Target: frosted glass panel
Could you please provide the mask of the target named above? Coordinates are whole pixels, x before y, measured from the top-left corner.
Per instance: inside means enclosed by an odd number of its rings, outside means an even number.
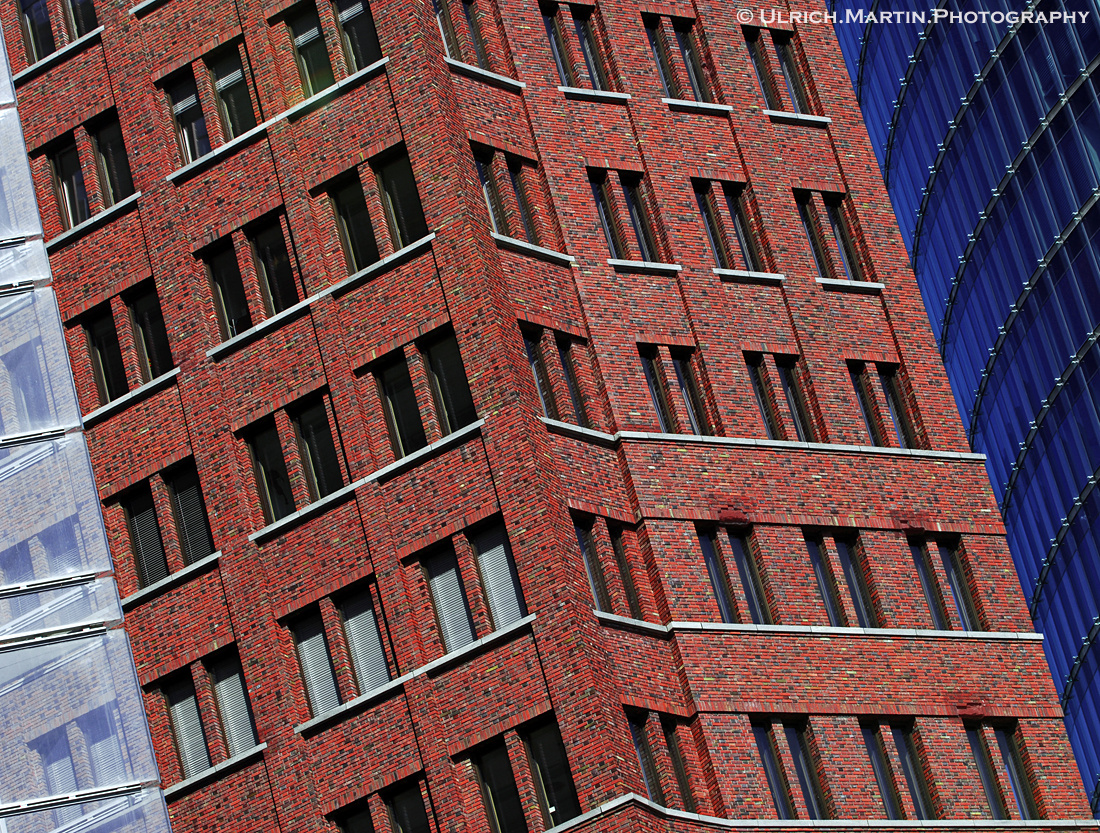
[[[159,791],[150,789],[134,795],[74,805],[5,819],[7,833],[171,833],[165,804]]]
[[[2,38],[0,38],[0,105],[14,103],[15,99],[13,86],[11,78],[11,73],[7,58],[7,50]]]
[[[78,406],[69,368],[65,341],[55,299],[51,289],[43,288],[33,291],[0,294],[0,440],[17,435],[79,425]]]
[[[17,111],[13,109],[0,110],[0,239],[35,236],[42,234],[26,150]]]
[[[0,450],[0,531],[0,588],[67,576],[111,571],[111,563],[97,494],[85,443],[82,435],[71,435],[56,441],[29,444]]]
[[[122,614],[116,586],[111,578],[103,578],[87,583],[45,590],[33,590],[29,592],[8,592],[0,596],[0,640],[7,640],[33,632],[122,620]]]
[[[35,281],[41,282],[49,279],[50,275],[48,259],[42,240],[35,240],[23,244],[0,247],[0,287]]]
[[[158,779],[127,635],[119,629],[105,634],[0,651],[0,749],[0,804],[10,803],[138,782],[151,783]]]

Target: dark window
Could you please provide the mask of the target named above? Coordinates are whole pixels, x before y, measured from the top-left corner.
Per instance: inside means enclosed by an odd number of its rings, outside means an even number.
[[[375,833],[375,829],[369,807],[364,807],[346,813],[337,821],[337,825],[341,833]]]
[[[934,627],[939,630],[945,630],[949,628],[949,623],[944,610],[934,577],[935,573],[928,561],[924,546],[911,542],[910,549],[914,564]]]
[[[640,620],[645,618],[637,588],[634,581],[628,559],[622,531],[613,527],[610,530],[611,543],[617,566],[621,575],[629,607],[632,617]]]
[[[88,34],[99,25],[93,3],[89,0],[67,0],[65,7],[70,36],[74,40]]]
[[[324,401],[317,401],[292,417],[311,498],[315,500],[322,498],[341,488],[344,484],[339,458],[332,436]]]
[[[357,177],[342,184],[333,190],[330,195],[346,266],[349,276],[378,261],[380,257],[374,231],[360,182]]]
[[[92,364],[93,374],[99,396],[100,404],[105,404],[127,393],[129,389],[115,325],[109,303],[105,304],[87,317],[85,324]]]
[[[569,55],[558,11],[556,7],[550,11],[543,10],[542,15],[544,26],[556,68],[562,85],[576,87],[577,81]]]
[[[289,19],[288,23],[304,96],[308,98],[333,85],[335,80],[317,12],[311,8]]]
[[[262,507],[266,521],[271,523],[294,512],[295,508],[293,494],[274,417],[267,417],[256,426],[247,441],[249,446]]]
[[[794,808],[790,799],[778,752],[770,726],[766,724],[753,724],[752,728],[755,741],[778,818],[786,820],[795,818]]]
[[[683,61],[686,73],[693,96],[697,101],[706,102],[712,102],[713,98],[700,55],[690,26],[686,27],[676,26],[675,31],[678,51]]]
[[[365,0],[336,0],[336,10],[341,32],[349,73],[354,73],[382,59],[382,54],[375,25],[369,5]]]
[[[733,267],[724,239],[717,209],[714,203],[713,189],[708,183],[696,181],[693,186],[696,199],[704,224],[710,246],[719,267],[725,269]]]
[[[810,113],[810,108],[789,37],[780,37],[773,32],[772,36],[775,47],[780,77],[794,113]]]
[[[535,333],[524,333],[523,337],[528,362],[532,372],[536,389],[539,395],[544,415],[555,420],[559,419],[559,414],[555,398],[551,387],[542,349],[540,335]]]
[[[303,680],[312,715],[316,716],[328,713],[340,705],[342,701],[338,687],[320,611],[315,610],[297,618],[291,626]]]
[[[206,256],[205,261],[211,282],[222,338],[228,339],[238,335],[252,327],[252,319],[248,306],[235,250],[231,242],[227,241]]]
[[[777,366],[784,395],[795,429],[797,440],[801,442],[812,442],[814,438],[812,424],[806,404],[804,393],[799,382],[798,369],[794,360],[787,360]]]
[[[891,730],[898,753],[908,792],[913,803],[917,820],[930,819],[934,817],[932,804],[927,784],[917,751],[915,734],[912,728],[893,727]]]
[[[646,715],[631,716],[628,720],[634,747],[642,773],[643,781],[649,799],[660,805],[665,806],[667,802],[660,780],[654,753],[646,733]]]
[[[105,207],[111,206],[134,193],[134,186],[119,120],[115,117],[95,130],[92,137],[95,150],[102,198]]]
[[[874,446],[881,446],[885,445],[874,410],[872,396],[867,387],[866,370],[863,365],[853,366],[849,365],[849,373],[867,432]]]
[[[639,351],[643,369],[648,388],[658,419],[660,429],[664,434],[673,432],[672,412],[669,401],[664,376],[661,369],[658,350],[654,347],[640,347]]]
[[[817,583],[830,624],[835,627],[842,627],[845,623],[840,614],[840,608],[836,598],[832,576],[825,559],[823,544],[819,541],[807,538],[806,544]]]
[[[51,26],[49,6],[49,0],[21,0],[21,21],[28,64],[33,64],[51,54],[57,49],[56,43]]]
[[[505,744],[498,740],[472,759],[478,775],[486,814],[494,833],[526,833],[528,829],[518,791]]]
[[[948,582],[955,608],[960,620],[963,630],[971,631],[980,629],[980,621],[968,585],[961,561],[956,550],[941,544],[937,547],[947,576]]]
[[[220,719],[225,736],[229,756],[233,757],[244,753],[254,748],[258,740],[241,667],[239,660],[236,656],[225,656],[211,663],[209,669]]]
[[[394,833],[432,833],[418,783],[414,784],[394,794],[388,802]]]
[[[751,550],[749,538],[730,532],[729,539],[731,548],[745,596],[752,622],[756,624],[772,624],[772,618],[769,610],[759,569]]]
[[[377,179],[394,248],[400,249],[427,235],[428,231],[413,172],[407,155],[402,154],[380,165],[377,169]]]
[[[645,205],[640,180],[631,183],[623,182],[623,189],[626,205],[641,256],[641,260],[648,262],[654,262],[660,259],[650,219]]]
[[[765,99],[767,108],[773,110],[781,110],[785,109],[767,60],[766,49],[766,34],[760,30],[746,30],[746,40],[758,82]]]
[[[180,766],[184,779],[189,778],[210,768],[211,760],[204,732],[194,687],[190,675],[182,674],[174,680],[165,685],[163,691],[166,699]]]
[[[700,532],[698,536],[706,567],[721,618],[724,623],[737,623],[737,618],[734,600],[725,566],[719,554],[716,540],[713,534]]]
[[[692,790],[686,762],[683,756],[677,733],[676,725],[666,721],[663,725],[664,735],[683,804],[686,811],[691,812],[697,812],[696,804]]]
[[[140,586],[145,587],[163,579],[170,575],[153,497],[148,484],[144,483],[137,487],[122,502],[129,530],[131,549],[134,555]]]
[[[444,434],[449,434],[476,420],[477,416],[456,338],[453,334],[448,334],[427,345],[424,353],[440,428]]]
[[[251,233],[249,238],[252,251],[269,315],[277,314],[298,302],[299,296],[291,263],[280,221],[277,217]]]
[[[584,404],[574,362],[573,354],[575,349],[584,349],[565,337],[559,337],[556,342],[559,356],[565,379],[566,385],[578,424],[584,427],[589,427],[590,423]]]
[[[345,635],[360,694],[373,690],[389,682],[391,678],[376,612],[369,593],[365,589],[342,601],[339,606]]]
[[[698,435],[709,435],[713,433],[710,426],[705,404],[691,361],[690,354],[678,355],[673,354],[672,359],[676,377],[676,383],[690,421],[691,433]]]
[[[858,625],[865,628],[878,626],[869,586],[855,544],[837,539],[836,545],[841,566],[857,617]]]
[[[1017,738],[1018,732],[996,727],[994,731],[1002,761],[1006,771],[1013,798],[1020,817],[1025,820],[1033,820],[1041,817],[1027,775]]]
[[[256,119],[242,63],[237,47],[233,47],[230,51],[215,60],[210,67],[214,82],[220,114],[227,140],[234,138],[256,126]]]
[[[892,782],[878,727],[872,726],[862,726],[861,731],[872,769],[881,797],[887,819],[895,820],[903,818],[900,801]]]
[[[682,98],[672,66],[671,58],[663,30],[659,18],[645,19],[646,36],[658,68],[658,72],[664,94],[667,97]]]
[[[425,559],[423,563],[432,597],[445,651],[454,651],[474,641],[476,637],[465,590],[454,550],[447,548]]]
[[[508,168],[509,180],[517,202],[520,223],[527,241],[535,244],[539,242],[538,234],[532,217],[531,204],[526,186],[524,182],[524,166],[517,163],[509,163]],[[534,175],[535,171],[531,168],[527,175]]]
[[[403,356],[398,355],[394,360],[380,368],[376,374],[395,458],[400,458],[416,450],[425,446],[427,442],[408,368]]]
[[[197,472],[193,462],[189,462],[177,467],[165,477],[171,500],[180,545],[185,563],[191,564],[214,552],[214,545]]]
[[[574,9],[573,13],[575,28],[580,46],[580,52],[585,64],[592,87],[598,90],[609,90],[608,76],[598,41],[593,12],[589,10]]]
[[[491,156],[487,158],[475,157],[475,163],[483,195],[489,214],[493,232],[508,236],[508,224],[498,188],[492,173],[492,163]]]
[[[912,427],[908,419],[896,371],[892,369],[879,367],[878,372],[878,378],[881,385],[891,420],[891,425],[897,439],[900,448],[915,448],[916,444]]]
[[[188,73],[167,86],[166,90],[171,105],[182,162],[187,165],[210,152],[211,148],[205,117],[202,111],[194,78],[192,73]]]
[[[611,197],[609,177],[604,173],[590,172],[589,179],[597,214],[611,254],[613,258],[624,259],[626,252],[619,230]]]
[[[70,138],[67,143],[52,154],[50,158],[57,193],[61,222],[64,229],[72,228],[90,218],[90,210],[87,192],[76,143]]]
[[[448,0],[433,0],[434,11],[438,27],[440,31],[447,57],[457,61],[461,61],[461,54],[456,33],[451,19]]]
[[[612,612],[612,608],[605,575],[599,559],[591,526],[583,526],[579,524],[573,524],[594,601],[597,609],[604,612]]]
[[[966,727],[967,738],[992,817],[1001,820],[1009,818],[995,780],[993,769],[980,728],[976,727]]]
[[[819,276],[824,279],[832,279],[834,275],[818,220],[817,214],[810,195],[806,194],[797,198],[800,217],[804,232],[810,245]]]
[[[556,724],[550,723],[530,731],[524,738],[545,823],[548,827],[559,825],[581,814],[581,810],[575,786],[560,733]]]
[[[848,281],[861,280],[858,257],[840,205],[833,203],[826,203],[826,210],[835,243],[838,262],[840,269],[839,276]]]
[[[159,300],[154,286],[150,283],[137,294],[130,296],[127,302],[134,329],[134,335],[143,381],[147,382],[168,372],[174,365]]]
[[[477,558],[478,566],[488,603],[490,615],[494,629],[502,629],[526,616],[527,612],[516,568],[504,527],[497,524],[473,536],[471,542]]]
[[[755,398],[769,439],[778,439],[780,435],[778,424],[767,390],[764,361],[762,355],[753,357],[746,357],[746,362],[753,388]]]
[[[474,51],[477,66],[483,69],[489,69],[489,64],[486,47],[482,33],[479,18],[479,13],[472,0],[461,0],[464,19],[470,36],[470,40]]]
[[[752,233],[747,204],[749,199],[746,188],[742,188],[736,197],[726,194],[734,225],[734,230],[739,252],[745,269],[751,271],[763,271],[764,266],[763,261],[757,241]]]
[[[823,794],[817,770],[812,758],[809,742],[808,729],[804,726],[785,725],[784,728],[794,765],[795,772],[807,809],[809,819],[825,819]]]

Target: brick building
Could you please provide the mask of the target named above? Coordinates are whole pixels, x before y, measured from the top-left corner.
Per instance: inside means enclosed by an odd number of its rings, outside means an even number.
[[[6,0],[0,5],[79,398],[174,831],[537,831],[557,826],[622,830],[754,828],[761,819],[942,819],[945,827],[1088,817],[1053,688],[1014,573],[980,455],[970,454],[830,26],[744,28],[728,3],[335,1]]]

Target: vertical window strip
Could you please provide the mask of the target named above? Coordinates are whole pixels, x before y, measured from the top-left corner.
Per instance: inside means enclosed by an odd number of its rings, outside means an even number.
[[[395,458],[399,459],[427,445],[427,441],[408,367],[404,356],[400,356],[377,371],[376,375]]]
[[[595,13],[591,12],[584,16],[578,16],[578,12],[574,11],[574,24],[580,46],[581,55],[585,62],[592,88],[598,90],[609,90],[608,80],[598,42],[593,19]]]
[[[301,456],[312,498],[318,500],[340,489],[344,484],[343,474],[328,418],[324,400],[315,403],[298,414],[293,420],[299,444]]]
[[[612,547],[616,561],[623,583],[630,611],[632,617],[638,620],[644,620],[644,613],[636,585],[634,581],[627,555],[622,530],[611,527],[610,532]]]
[[[522,805],[505,743],[500,740],[474,758],[473,762],[480,782],[483,802],[493,833],[527,833],[528,829],[524,815]]]
[[[844,219],[840,206],[826,203],[826,209],[835,243],[838,262],[842,268],[844,280],[855,281],[860,279],[858,258]]]
[[[1026,770],[1017,740],[1017,732],[998,727],[994,730],[1001,758],[1005,768],[1015,804],[1021,818],[1025,820],[1033,820],[1040,818],[1034,795],[1028,782]]]
[[[369,592],[364,590],[344,601],[339,608],[360,695],[389,683],[391,676],[376,615]]]
[[[489,214],[493,232],[505,236],[509,236],[509,231],[499,192],[493,179],[491,167],[492,163],[492,157],[484,158],[475,156],[475,163],[483,195]]]
[[[901,448],[912,448],[916,447],[915,439],[909,422],[907,418],[896,372],[891,369],[885,369],[879,368],[877,374],[888,407],[896,437]]]
[[[751,551],[751,544],[747,537],[729,532],[729,541],[745,596],[752,622],[756,624],[772,624],[772,620],[768,607],[762,581],[756,561]]]
[[[213,681],[214,691],[230,757],[237,756],[257,746],[257,739],[240,663],[236,657],[226,657],[212,664],[210,671]]]
[[[561,27],[558,8],[551,11],[543,11],[542,15],[544,26],[556,68],[562,85],[576,87],[577,83],[571,65]]]
[[[338,687],[320,611],[315,611],[298,619],[292,628],[294,635],[299,662],[312,716],[327,714],[341,704],[342,700]]]
[[[698,538],[721,618],[723,623],[734,623],[738,621],[733,597],[724,565],[721,561],[714,535],[708,532],[698,532]]]
[[[911,543],[910,549],[916,571],[929,611],[935,630],[949,630],[949,624],[942,606],[933,573],[928,562],[924,548],[921,544]]]
[[[709,242],[719,268],[727,269],[731,268],[731,261],[725,245],[713,200],[713,187],[699,182],[695,187],[695,197],[702,217]]]
[[[795,819],[795,811],[790,799],[776,747],[773,741],[771,727],[766,724],[752,724],[752,731],[778,818],[782,820]]]
[[[607,174],[590,174],[590,185],[599,220],[610,252],[613,258],[623,259],[626,253],[619,234],[609,191],[610,186]]]
[[[797,367],[793,364],[782,364],[777,365],[786,402],[795,428],[797,440],[801,442],[812,442],[814,438],[811,423],[802,390],[798,380]]]
[[[992,765],[989,759],[984,740],[981,736],[981,730],[977,727],[966,727],[967,738],[991,814],[994,819],[1003,820],[1008,818],[994,775]]]
[[[917,819],[923,820],[933,818],[933,808],[927,785],[917,752],[913,728],[892,727],[891,730],[898,753],[907,788],[912,801]]]
[[[556,342],[560,361],[562,366],[567,388],[578,424],[583,427],[590,427],[590,422],[588,418],[575,368],[573,355],[574,349],[584,349],[583,347],[577,348],[575,344],[566,338],[559,338]]]
[[[859,626],[865,628],[879,627],[877,621],[868,584],[854,544],[841,540],[836,540],[836,546],[842,569],[856,613]]]
[[[649,45],[658,69],[658,77],[661,83],[665,97],[680,98],[667,48],[661,29],[660,19],[656,18],[645,22],[645,28]]]
[[[536,388],[541,403],[544,416],[556,420],[561,419],[550,382],[542,350],[540,334],[530,333],[523,333],[525,350]]]
[[[663,377],[659,364],[659,355],[656,347],[639,349],[644,373],[652,402],[658,418],[658,422],[662,433],[672,433],[674,428],[671,409]]]
[[[597,609],[603,612],[613,612],[605,576],[596,549],[592,528],[578,524],[574,524],[574,528],[593,598]]]
[[[676,375],[677,385],[689,419],[691,432],[696,435],[710,435],[711,432],[703,398],[690,362],[690,357],[673,357],[673,365]]]
[[[562,738],[556,724],[549,723],[531,731],[525,738],[525,742],[545,823],[549,827],[557,826],[581,814],[581,809]]]
[[[884,442],[875,419],[872,404],[869,398],[866,383],[866,370],[862,366],[858,368],[849,366],[849,374],[865,426],[872,445],[879,447],[883,446]]]
[[[697,807],[692,790],[686,762],[678,738],[676,725],[672,723],[664,723],[663,728],[667,748],[669,752],[673,768],[685,810],[692,813],[697,812]]]
[[[754,359],[745,359],[752,385],[755,398],[768,438],[773,440],[780,438],[777,421],[768,396],[764,374],[764,364],[762,356]]]
[[[168,705],[168,709],[183,777],[189,778],[210,768],[211,762],[193,684],[189,678],[182,677],[164,687],[164,692]]]
[[[795,771],[810,819],[821,819],[825,817],[822,788],[816,767],[813,761],[809,744],[808,731],[804,726],[785,725],[784,729],[794,764]]]
[[[701,58],[692,33],[689,29],[676,28],[675,33],[680,54],[682,58],[691,89],[696,100],[702,102],[712,102],[712,98]]]
[[[881,797],[887,819],[896,820],[903,818],[899,799],[894,789],[887,764],[878,727],[870,726],[862,726],[861,731],[872,769]]]
[[[518,621],[528,614],[520,585],[518,574],[504,527],[498,524],[474,536],[471,543],[477,555],[478,564],[485,590],[494,629],[499,630]]]
[[[474,641],[476,637],[473,622],[456,555],[452,549],[447,549],[426,559],[424,565],[439,624],[444,650],[450,653]]]
[[[746,188],[742,188],[740,192],[735,196],[727,194],[727,199],[731,216],[733,220],[735,236],[737,240],[739,252],[746,270],[760,272],[764,271],[764,266],[755,240],[753,236],[747,212],[746,202],[748,198],[746,192]]]
[[[148,484],[141,484],[123,504],[129,528],[131,545],[141,586],[146,587],[166,578],[170,574],[155,507],[151,492]]]
[[[655,262],[659,260],[659,256],[649,217],[644,202],[641,183],[635,183],[628,185],[624,183],[623,191],[632,226],[638,245],[642,260],[646,262]]]
[[[831,626],[836,627],[845,627],[845,621],[841,615],[839,606],[834,592],[831,574],[825,561],[824,547],[820,541],[806,538],[806,544],[821,597]]]
[[[938,549],[947,578],[953,601],[963,629],[967,631],[974,631],[980,629],[980,623],[970,595],[962,565],[955,549],[939,544]]]
[[[660,780],[653,751],[646,733],[646,717],[642,715],[628,719],[634,747],[643,778],[643,784],[650,800],[662,806],[667,806],[667,801]]]
[[[186,565],[191,564],[214,552],[214,543],[196,469],[192,463],[180,468],[166,479],[174,510],[178,536]]]

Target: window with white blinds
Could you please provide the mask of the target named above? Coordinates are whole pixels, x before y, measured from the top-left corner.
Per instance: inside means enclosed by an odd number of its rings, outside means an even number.
[[[360,694],[368,692],[390,681],[391,677],[375,612],[368,592],[364,591],[343,601],[340,607],[348,646],[356,676]]]
[[[76,772],[69,743],[67,726],[61,726],[47,734],[34,745],[40,757],[47,789],[50,795],[65,795],[76,791],[78,787]],[[61,826],[82,816],[80,806],[71,805],[54,810],[55,825]]]
[[[494,628],[501,629],[523,618],[527,613],[516,569],[504,528],[498,524],[475,535],[471,541],[477,554],[479,566],[487,597]]]
[[[188,778],[210,768],[211,760],[204,733],[198,705],[193,684],[188,675],[173,681],[163,689],[168,705],[169,713],[181,768],[184,778]]]
[[[474,627],[461,577],[455,552],[449,548],[425,559],[424,564],[446,652],[456,650],[475,640]]]
[[[143,588],[169,576],[169,570],[152,495],[148,483],[142,483],[122,502],[129,528],[131,547],[135,560],[140,583]]]
[[[191,564],[214,552],[215,548],[212,536],[196,469],[193,462],[189,462],[174,470],[166,479],[172,502],[180,545],[185,562]]]
[[[324,631],[323,623],[319,610],[298,618],[292,627],[302,674],[312,714],[315,716],[325,714],[341,704],[341,699]]]
[[[123,784],[128,780],[119,737],[119,730],[114,716],[115,704],[111,703],[95,710],[81,717],[78,722],[87,748],[93,784],[97,788]]]
[[[255,747],[258,742],[239,660],[234,656],[226,656],[210,664],[209,669],[213,681],[214,691],[230,757],[241,754]]]

